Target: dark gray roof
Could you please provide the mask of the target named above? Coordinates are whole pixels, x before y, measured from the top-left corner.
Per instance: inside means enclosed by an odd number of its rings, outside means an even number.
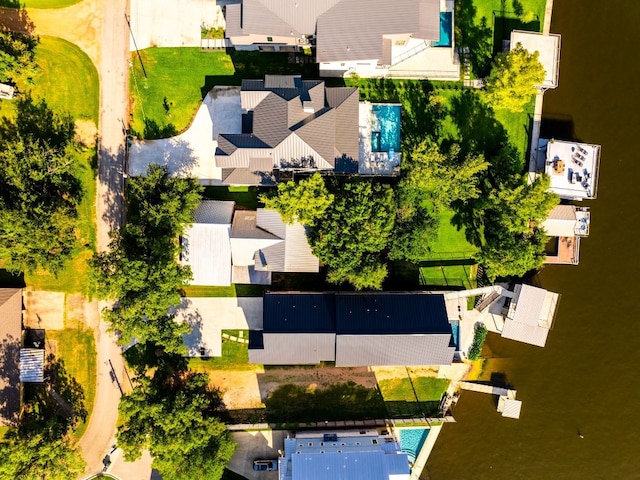
[[[273,179],[269,174],[267,179],[247,176],[251,172],[270,173],[273,169],[298,168],[334,169],[336,157],[358,158],[358,89],[341,87],[325,89],[324,82],[319,80],[302,80],[299,75],[267,75],[264,80],[242,80],[243,107],[253,112],[252,132],[243,134],[219,134],[216,155],[216,165],[223,169],[223,179],[224,184],[267,185]],[[245,168],[249,171],[224,171],[232,168]]]
[[[335,295],[331,293],[288,293],[265,293],[264,297],[263,318],[263,329],[269,333],[330,333],[335,332]]]
[[[336,293],[337,334],[392,334],[396,335],[407,334],[428,334],[439,333],[450,334],[451,330],[446,310],[443,294],[411,293],[386,293]]]
[[[279,239],[281,238],[267,231],[257,227],[257,212],[252,210],[237,210],[234,215],[231,233],[231,238],[260,239]]]
[[[207,224],[231,224],[232,219],[235,206],[235,202],[231,201],[205,200],[202,200],[198,205],[194,213],[194,223]]]
[[[440,0],[396,0],[392,2],[387,0],[342,0],[320,16],[317,23],[317,62],[352,61],[383,58],[383,35],[394,34],[411,34],[415,37],[430,40],[439,40]]]

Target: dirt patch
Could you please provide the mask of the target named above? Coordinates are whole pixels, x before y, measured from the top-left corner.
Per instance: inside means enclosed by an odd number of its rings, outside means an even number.
[[[24,323],[26,328],[38,328],[50,330],[59,330],[64,328],[65,308],[65,294],[58,292],[35,291],[27,289],[25,297],[25,308]]]
[[[77,142],[80,142],[89,147],[93,147],[95,145],[98,132],[97,127],[93,121],[89,120],[75,120],[75,138]]]

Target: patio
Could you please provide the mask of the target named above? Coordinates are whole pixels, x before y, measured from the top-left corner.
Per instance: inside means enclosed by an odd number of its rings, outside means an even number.
[[[584,199],[595,199],[597,195],[598,180],[600,157],[600,145],[595,145],[566,141],[539,139],[537,166],[539,171],[544,171],[551,179],[550,190],[556,193],[563,199],[580,201]]]

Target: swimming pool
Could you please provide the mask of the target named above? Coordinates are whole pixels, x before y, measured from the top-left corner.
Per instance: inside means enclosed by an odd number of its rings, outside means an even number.
[[[401,106],[396,104],[372,104],[372,113],[373,116],[371,138],[371,152],[400,152],[401,128]]]
[[[440,12],[440,36],[439,41],[432,44],[433,46],[438,47],[451,47],[452,21],[452,12]]]
[[[406,453],[411,461],[413,463],[422,448],[430,430],[428,429],[415,428],[417,429],[400,429],[400,443],[402,452]]]
[[[452,335],[456,348],[456,350],[459,350],[460,346],[459,339],[459,321],[454,321],[450,322],[452,330]]]

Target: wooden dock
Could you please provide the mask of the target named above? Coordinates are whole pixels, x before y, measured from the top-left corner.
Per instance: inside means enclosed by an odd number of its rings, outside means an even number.
[[[516,390],[513,390],[495,386],[477,383],[463,381],[458,383],[458,387],[463,390],[473,391],[477,392],[484,393],[501,396],[504,396],[510,399],[516,399]]]

